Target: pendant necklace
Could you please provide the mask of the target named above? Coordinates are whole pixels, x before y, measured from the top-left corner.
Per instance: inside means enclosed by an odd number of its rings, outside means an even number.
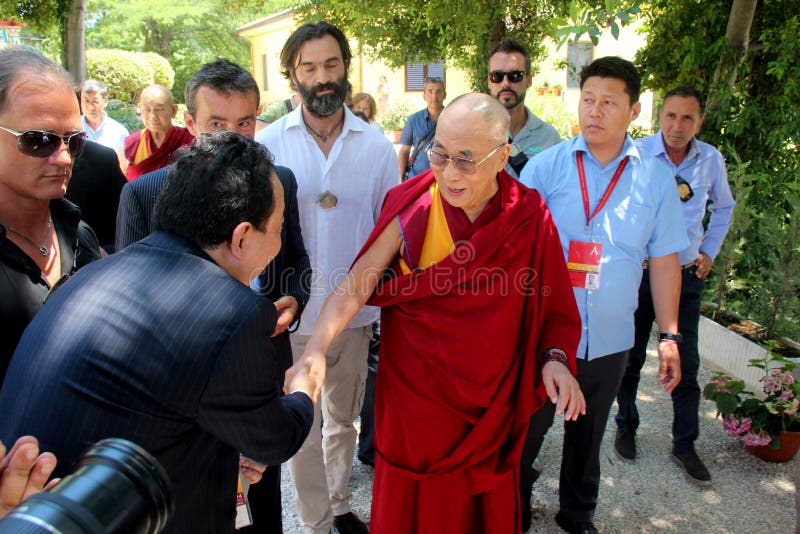
[[[52,226],[52,218],[48,215],[48,221],[47,228],[42,239],[41,243],[37,244],[34,240],[23,234],[10,225],[6,225],[6,228],[13,233],[17,235],[38,249],[42,256],[47,257],[51,254],[50,248],[46,245]]]

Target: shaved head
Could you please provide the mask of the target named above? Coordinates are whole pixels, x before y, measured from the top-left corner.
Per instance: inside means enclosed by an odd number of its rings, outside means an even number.
[[[152,84],[143,89],[140,95],[140,102],[146,98],[158,100],[160,102],[166,105],[174,105],[174,100],[171,91],[165,86],[158,84]]]
[[[508,140],[510,125],[510,118],[508,112],[494,97],[481,93],[467,93],[454,99],[443,111],[439,121],[446,121],[449,116],[457,116],[462,117],[469,115],[480,122],[473,123],[477,129],[482,122],[483,128],[492,141],[497,144]]]

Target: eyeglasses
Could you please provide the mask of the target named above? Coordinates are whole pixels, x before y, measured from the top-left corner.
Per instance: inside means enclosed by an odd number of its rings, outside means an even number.
[[[510,83],[517,83],[523,80],[526,73],[520,70],[508,71],[502,71],[498,70],[490,72],[489,78],[492,83],[502,83],[503,79],[507,77]]]
[[[60,149],[62,141],[73,158],[77,157],[85,144],[87,136],[85,132],[81,131],[63,136],[52,132],[36,130],[31,130],[23,132],[19,132],[6,127],[0,126],[0,129],[18,137],[17,147],[20,152],[30,157],[37,158],[48,158]]]
[[[504,142],[496,147],[486,155],[483,159],[476,163],[473,160],[461,157],[454,157],[446,155],[431,148],[427,149],[430,165],[437,167],[446,167],[449,161],[457,171],[463,174],[475,174],[478,167],[486,161],[501,148],[508,143]]]

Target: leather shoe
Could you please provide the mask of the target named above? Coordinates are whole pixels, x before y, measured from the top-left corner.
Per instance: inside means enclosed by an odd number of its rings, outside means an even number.
[[[684,470],[687,477],[692,482],[701,487],[707,487],[711,485],[711,476],[708,470],[702,461],[693,450],[687,451],[680,451],[674,448],[672,449],[672,459]]]
[[[636,456],[636,449],[635,434],[618,429],[614,443],[614,449],[616,453],[622,460],[629,461],[635,460]]]
[[[334,516],[334,521],[333,525],[339,534],[368,534],[369,530],[366,524],[364,524],[352,511],[345,514]]]
[[[555,520],[559,527],[571,534],[598,534],[598,532],[594,525],[591,521],[576,521],[568,517],[561,512],[558,512],[555,517]]]

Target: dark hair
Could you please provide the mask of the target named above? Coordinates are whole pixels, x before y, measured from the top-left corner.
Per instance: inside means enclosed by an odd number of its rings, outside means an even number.
[[[14,80],[22,73],[26,74],[26,83],[33,83],[41,86],[43,90],[49,91],[60,86],[75,92],[75,83],[73,78],[64,68],[47,58],[38,51],[31,47],[18,45],[0,48],[0,113],[5,112],[8,105],[10,96],[9,91]]]
[[[679,86],[668,91],[663,98],[662,103],[672,96],[676,96],[696,99],[699,105],[701,117],[703,114],[704,102],[702,97],[698,91],[693,88],[686,86]]]
[[[608,56],[597,59],[587,66],[582,69],[580,75],[580,88],[582,89],[586,80],[590,77],[595,76],[603,78],[614,78],[622,80],[625,84],[625,91],[629,96],[631,105],[638,102],[641,89],[641,78],[637,69],[631,62],[615,56]]]
[[[295,70],[295,63],[301,47],[306,42],[315,39],[319,39],[327,35],[334,37],[339,45],[345,69],[345,75],[348,72],[352,56],[349,44],[346,37],[339,28],[324,21],[320,21],[316,23],[306,23],[295,30],[286,42],[280,54],[281,70],[282,75],[288,80],[292,90],[296,90],[292,76]]]
[[[516,41],[511,39],[504,39],[496,44],[489,54],[489,59],[498,52],[511,53],[519,53],[525,58],[525,67],[526,73],[530,74],[531,66],[530,58],[526,49],[523,45]]]
[[[275,208],[274,193],[271,178],[275,172],[271,156],[265,147],[254,140],[234,132],[222,131],[197,137],[192,145],[180,149],[174,164],[169,167],[165,185],[157,200],[154,213],[156,229],[171,232],[203,248],[212,247],[229,240],[236,226],[243,222],[249,222],[258,229],[262,229]]]
[[[185,101],[189,114],[194,118],[196,111],[196,94],[201,87],[207,87],[217,92],[227,95],[234,93],[239,93],[243,94],[252,93],[256,95],[256,109],[260,102],[260,93],[258,85],[249,72],[238,65],[226,59],[218,59],[212,62],[202,65],[195,75],[187,83],[185,89]]]

